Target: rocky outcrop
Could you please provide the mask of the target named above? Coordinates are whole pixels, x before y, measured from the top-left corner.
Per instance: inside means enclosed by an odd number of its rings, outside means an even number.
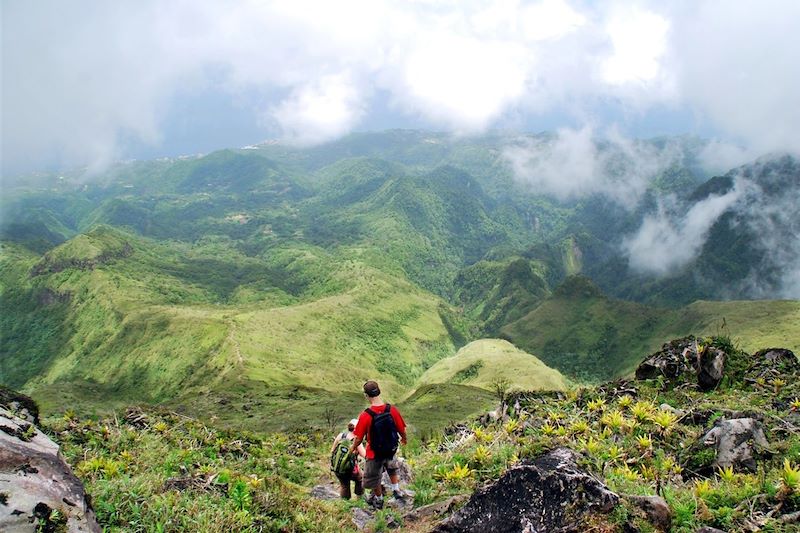
[[[661,350],[647,357],[638,367],[635,374],[638,380],[653,379],[662,376],[670,382],[675,382],[681,380],[696,380],[701,390],[708,391],[713,390],[723,378],[727,353],[716,347],[708,345],[701,345],[695,337],[689,336],[684,338],[671,341],[663,345]]]
[[[0,531],[7,532],[63,531],[76,532],[101,532],[97,523],[82,484],[59,455],[59,447],[32,424],[16,416],[6,409],[0,407]]]
[[[591,475],[577,468],[575,452],[565,448],[559,448],[532,461],[527,461],[511,468],[497,481],[475,492],[465,506],[434,528],[436,532],[526,533],[563,531],[579,522],[583,516],[591,512],[608,513],[618,504],[619,497]]]
[[[39,409],[33,399],[27,396],[0,385],[0,408],[4,408],[12,414],[27,422],[35,424],[39,424]]]
[[[672,381],[690,369],[689,360],[696,359],[698,350],[697,341],[692,335],[684,338],[671,341],[663,345],[661,350],[649,356],[640,364],[635,373],[636,378],[640,380],[647,379],[652,379],[662,376]]]
[[[716,453],[714,467],[732,467],[739,470],[744,469],[751,471],[756,471],[756,455],[769,447],[761,423],[752,418],[741,418],[739,419],[721,420],[703,437],[702,441],[705,446],[714,446]]]
[[[757,351],[753,356],[750,364],[746,372],[746,379],[751,382],[755,382],[761,380],[765,382],[770,382],[777,378],[783,378],[800,372],[800,362],[791,350],[780,348],[771,348]]]
[[[710,391],[717,387],[724,375],[724,370],[726,359],[726,353],[717,347],[711,346],[706,346],[700,351],[696,366],[698,385],[702,391]]]
[[[673,513],[671,509],[665,500],[658,496],[625,496],[626,500],[632,504],[643,513],[649,522],[660,531],[670,531],[672,525]]]

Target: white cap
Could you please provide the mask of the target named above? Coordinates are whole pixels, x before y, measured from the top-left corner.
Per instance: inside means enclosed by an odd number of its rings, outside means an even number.
[[[356,426],[358,423],[358,419],[351,419],[348,424],[349,425],[351,425]]]

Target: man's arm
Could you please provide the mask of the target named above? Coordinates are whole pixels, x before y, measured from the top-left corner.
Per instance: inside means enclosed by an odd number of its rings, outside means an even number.
[[[400,439],[402,445],[407,445],[407,436],[405,431],[399,431]]]
[[[356,436],[350,448],[349,453],[351,454],[355,454],[358,448],[361,444],[363,440],[363,437]]]

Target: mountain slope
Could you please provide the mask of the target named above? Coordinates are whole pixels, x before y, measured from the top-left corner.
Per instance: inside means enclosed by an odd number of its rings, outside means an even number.
[[[632,372],[642,353],[652,352],[668,340],[688,334],[703,335],[729,335],[745,349],[750,350],[764,346],[784,346],[793,350],[800,350],[800,301],[737,301],[725,302],[699,301],[679,309],[655,307],[609,298],[585,277],[570,277],[555,292],[532,312],[502,328],[501,334],[515,345],[529,352],[538,354],[544,363],[574,378],[591,381],[609,379]]]
[[[517,348],[507,341],[495,339],[482,339],[471,343],[459,350],[454,356],[442,359],[425,372],[419,382],[425,384],[448,383],[469,385],[491,390],[496,382],[505,381],[511,388],[528,391],[539,390],[566,390],[568,383],[558,371],[548,367],[536,357]]]

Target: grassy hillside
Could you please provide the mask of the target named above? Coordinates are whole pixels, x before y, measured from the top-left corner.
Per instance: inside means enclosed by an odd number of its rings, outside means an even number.
[[[657,308],[607,297],[585,277],[572,277],[561,286],[533,312],[501,329],[502,335],[520,348],[540,356],[545,363],[576,379],[592,381],[607,379],[631,373],[643,355],[653,352],[668,340],[688,334],[709,335],[728,334],[746,349],[762,346],[775,346],[800,350],[800,301],[784,301],[697,302],[680,309]]]
[[[796,530],[796,514],[800,508],[800,437],[795,429],[800,415],[800,402],[789,385],[799,378],[796,366],[767,364],[772,382],[756,378],[764,369],[764,362],[731,348],[729,339],[701,340],[727,350],[726,380],[714,390],[706,393],[691,385],[694,375],[667,385],[660,379],[571,390],[563,394],[519,393],[514,398],[522,408],[501,421],[484,423],[464,414],[463,423],[445,432],[412,430],[410,443],[400,451],[415,473],[407,488],[414,490],[414,508],[460,495],[467,496],[498,479],[519,461],[533,459],[555,448],[567,447],[580,453],[579,466],[622,497],[612,512],[573,522],[570,526],[589,531],[657,530],[630,496],[661,496],[671,511],[669,532],[692,533],[705,526],[731,531],[759,530],[786,533]],[[46,421],[48,433],[59,442],[63,455],[86,485],[101,525],[109,531],[264,531],[322,532],[357,531],[351,519],[355,508],[365,508],[364,501],[321,501],[311,496],[312,486],[334,484],[327,465],[331,439],[342,425],[264,435],[255,420],[245,429],[219,429],[210,415],[198,420],[165,410],[147,409],[127,418],[123,412],[97,420],[72,412]],[[715,448],[703,445],[703,435],[718,421],[742,416],[757,416],[769,442],[768,449],[755,449],[756,472],[739,466],[714,468]],[[426,423],[448,408],[466,414],[477,389],[463,385],[441,384],[423,387],[400,406],[410,424]],[[389,515],[409,532],[431,531],[438,518],[402,523],[402,512],[387,509],[376,514],[367,531],[386,531]],[[297,390],[299,403],[308,401],[316,391]],[[56,522],[61,516],[54,513],[47,517]]]
[[[471,343],[459,350],[454,356],[443,359],[430,368],[420,379],[421,384],[451,383],[462,384],[492,390],[495,383],[505,381],[512,389],[529,391],[538,390],[566,390],[567,382],[559,372],[547,366],[535,356],[518,349],[507,341],[494,339],[482,339]]]
[[[418,377],[439,359],[456,351],[440,313],[445,304],[437,297],[392,274],[382,272],[358,260],[356,249],[340,255],[302,244],[272,249],[264,257],[248,258],[220,241],[199,246],[165,245],[104,226],[62,244],[40,259],[16,245],[4,247],[2,279],[4,309],[2,356],[0,362],[4,382],[41,395],[46,407],[58,405],[63,398],[80,397],[86,402],[103,402],[103,396],[151,401],[178,399],[189,412],[207,408],[199,398],[234,390],[242,383],[248,394],[258,397],[256,382],[280,392],[273,401],[291,400],[296,387],[327,392],[329,400],[356,393],[367,379],[379,379],[388,395],[399,398],[411,391]],[[240,411],[232,417],[246,418]],[[279,422],[265,427],[283,427]]]

